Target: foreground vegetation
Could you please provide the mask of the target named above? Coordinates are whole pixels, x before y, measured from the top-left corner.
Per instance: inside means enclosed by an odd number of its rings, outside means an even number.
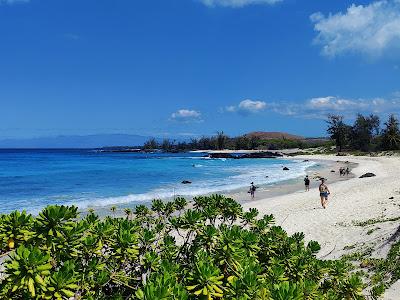
[[[274,218],[270,214],[259,219],[257,210],[253,209],[243,212],[241,206],[233,200],[219,195],[194,198],[194,208],[186,209],[186,200],[179,198],[172,202],[166,203],[154,199],[151,210],[144,206],[137,206],[133,215],[127,213],[126,218],[107,217],[102,220],[92,212],[80,219],[76,207],[48,206],[36,217],[18,212],[1,216],[0,223],[1,250],[9,257],[5,263],[4,279],[0,282],[0,299],[9,299],[96,299],[233,299],[237,300],[254,299],[364,299],[362,295],[363,283],[358,275],[349,273],[349,264],[342,261],[322,261],[315,257],[321,246],[316,242],[303,243],[304,236],[301,232],[289,237],[282,228],[274,225]]]

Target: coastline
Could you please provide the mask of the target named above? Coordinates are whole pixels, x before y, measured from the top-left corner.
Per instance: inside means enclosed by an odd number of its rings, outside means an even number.
[[[339,167],[349,167],[351,171],[358,164],[350,163],[338,162],[332,157],[328,159],[321,159],[311,156],[307,158],[299,157],[300,158],[292,157],[278,158],[286,160],[301,162],[307,160],[311,162],[315,162],[315,164],[307,168],[304,173],[293,178],[273,183],[267,183],[259,185],[254,199],[251,199],[248,190],[250,182],[246,183],[246,186],[230,190],[215,192],[204,193],[200,195],[222,194],[228,197],[230,197],[242,204],[247,204],[251,206],[252,203],[259,201],[268,201],[273,198],[290,194],[304,192],[304,183],[303,179],[306,174],[310,176],[311,182],[310,187],[318,186],[319,182],[319,177],[327,178],[329,184],[340,181],[345,181],[354,177],[353,172],[348,176],[339,177]],[[113,205],[107,205],[105,206],[90,206],[84,209],[80,209],[82,215],[85,215],[89,209],[94,209],[100,216],[104,217],[111,214],[110,210]],[[125,203],[117,204],[117,211],[112,214],[123,218],[125,208],[132,209],[138,204],[151,205],[151,201],[144,203],[129,202]],[[190,203],[194,196],[181,195],[177,195],[186,198]],[[173,200],[172,196],[171,198],[163,198],[162,200],[166,202]],[[330,172],[335,169],[334,173]],[[291,170],[286,171],[291,173]]]
[[[254,199],[251,199],[248,193],[248,189],[244,188],[237,190],[230,191],[223,194],[234,199],[242,204],[246,203],[250,204],[255,201],[266,200],[272,198],[289,194],[304,192],[304,174],[295,178],[277,183],[262,185],[257,189]],[[311,156],[307,158],[300,157],[302,158],[291,157],[287,159],[303,161],[305,159],[316,163],[316,164],[306,169],[306,173],[309,177],[311,182],[310,187],[311,188],[319,185],[319,177],[327,178],[327,183],[330,184],[340,181],[349,180],[355,176],[352,172],[347,176],[339,176],[339,167],[349,167],[351,170],[357,167],[358,163],[345,163],[345,161],[340,161],[338,162],[332,158],[330,159],[315,159]]]

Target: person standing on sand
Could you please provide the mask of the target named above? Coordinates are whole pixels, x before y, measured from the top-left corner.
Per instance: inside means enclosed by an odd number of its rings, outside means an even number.
[[[251,182],[251,186],[250,187],[249,192],[251,196],[251,198],[254,198],[256,189],[256,185],[255,187],[254,182]]]
[[[326,184],[325,183],[326,179],[325,178],[321,178],[321,184],[319,186],[319,190],[320,194],[321,202],[322,207],[325,209],[328,201],[328,197],[330,193],[330,192]]]
[[[350,173],[350,170],[348,166],[345,171],[347,177]]]
[[[304,179],[305,187],[305,191],[309,191],[310,181],[309,177],[308,176],[307,174],[306,177]]]

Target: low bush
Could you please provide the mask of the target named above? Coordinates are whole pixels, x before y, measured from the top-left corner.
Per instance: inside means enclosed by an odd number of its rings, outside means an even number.
[[[138,206],[124,218],[107,217],[102,220],[92,212],[80,219],[77,207],[49,206],[36,217],[18,212],[0,216],[0,237],[2,253],[10,256],[4,264],[5,270],[0,285],[0,299],[115,299],[135,299],[140,300],[171,299],[230,299],[235,300],[260,299],[365,299],[362,295],[363,284],[359,276],[349,272],[349,264],[342,261],[326,261],[315,258],[320,246],[315,240],[305,244],[303,233],[297,233],[290,236],[280,227],[274,225],[274,218],[270,214],[259,218],[257,209],[246,211],[234,200],[218,195],[195,198],[191,209],[186,207],[186,200],[179,198],[172,202],[153,201],[151,209],[142,205]]]

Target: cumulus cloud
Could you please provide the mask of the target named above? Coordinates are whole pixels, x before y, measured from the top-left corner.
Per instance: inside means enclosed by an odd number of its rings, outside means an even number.
[[[363,98],[348,98],[333,96],[316,97],[299,101],[275,101],[267,103],[263,101],[244,100],[237,105],[225,107],[224,112],[237,112],[245,115],[262,111],[268,108],[268,111],[283,115],[304,118],[325,119],[328,114],[335,113],[341,114],[347,117],[352,117],[357,113],[370,114],[368,113],[383,114],[395,112],[400,112],[400,92],[393,92],[389,97]]]
[[[343,13],[330,14],[326,16],[319,12],[313,14],[309,17],[314,24],[314,30],[318,33],[314,43],[321,45],[323,54],[332,57],[346,53],[360,53],[372,56],[381,56],[387,49],[400,47],[400,0],[383,0],[374,2],[368,5],[352,5]]]
[[[338,113],[350,117],[357,113],[373,113],[377,114],[388,113],[400,110],[400,97],[394,96],[389,98],[353,99],[344,99],[346,98],[332,96],[320,97],[308,99],[300,103],[288,102],[278,102],[269,104],[269,106],[273,111],[283,115],[303,117],[306,118],[324,118],[331,113]]]
[[[9,5],[21,3],[27,3],[31,1],[29,0],[0,0],[0,5],[3,4],[9,4]]]
[[[226,7],[233,7],[235,8],[247,6],[249,5],[262,4],[272,5],[276,3],[283,1],[281,0],[199,0],[205,5],[211,7],[219,6]]]
[[[171,114],[171,119],[173,120],[186,122],[195,121],[201,121],[201,113],[197,111],[193,110],[185,109],[181,109]]]
[[[246,114],[255,113],[265,110],[267,106],[266,102],[262,101],[256,101],[248,99],[242,101],[236,106],[229,106],[224,109],[228,112],[238,112],[242,114]]]

